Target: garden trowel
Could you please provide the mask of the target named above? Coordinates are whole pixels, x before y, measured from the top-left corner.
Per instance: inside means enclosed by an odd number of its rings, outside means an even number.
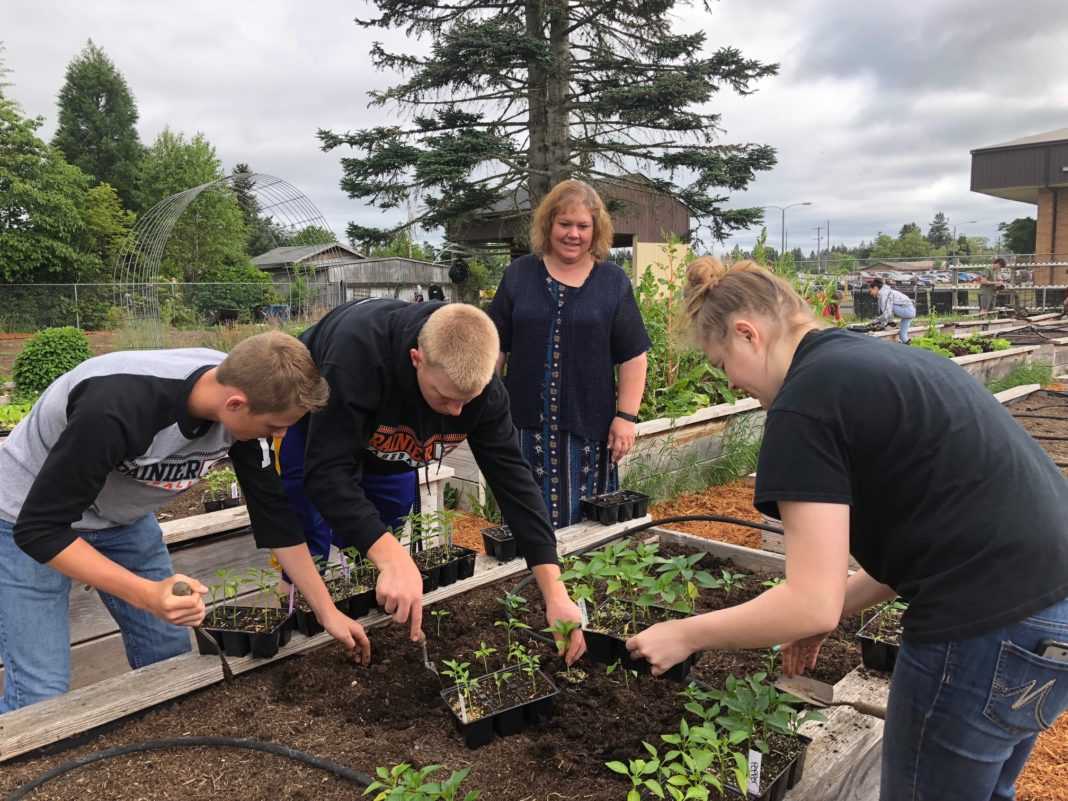
[[[850,706],[859,713],[881,719],[885,719],[886,707],[861,701],[834,701],[834,689],[832,685],[806,677],[800,676],[791,678],[781,674],[773,683],[775,687],[799,698],[807,703],[820,708],[831,706]]]
[[[421,650],[423,665],[429,670],[435,673],[440,685],[444,687],[441,677],[434,663],[429,660],[427,648],[427,641],[425,633],[420,630],[418,644]]]
[[[233,674],[219,641],[210,633],[199,626],[200,632],[215,648],[221,661],[221,665],[225,682],[233,682]],[[192,590],[189,584],[184,581],[178,581],[172,587],[172,594],[176,596],[188,596],[192,594]]]

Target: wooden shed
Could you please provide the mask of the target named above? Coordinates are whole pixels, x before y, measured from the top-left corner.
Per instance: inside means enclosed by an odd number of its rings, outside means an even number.
[[[292,286],[298,280],[306,280],[311,303],[333,306],[352,299],[372,297],[384,297],[412,300],[416,287],[421,287],[425,300],[430,283],[437,283],[443,290],[446,300],[457,301],[456,291],[448,276],[449,266],[401,257],[367,257],[339,241],[326,244],[277,248],[252,259],[255,265],[271,275],[282,296],[289,297]]]
[[[657,190],[649,180],[640,174],[633,174],[616,181],[596,182],[594,186],[610,208],[618,207],[611,215],[614,232],[613,248],[633,248],[637,242],[661,243],[669,233],[687,241],[690,233],[690,209],[678,200]],[[494,204],[481,218],[466,224],[448,228],[447,235],[449,241],[457,244],[478,247],[501,244],[510,248],[513,258],[528,252],[526,244],[532,210],[529,195],[525,187],[518,187],[513,193]]]

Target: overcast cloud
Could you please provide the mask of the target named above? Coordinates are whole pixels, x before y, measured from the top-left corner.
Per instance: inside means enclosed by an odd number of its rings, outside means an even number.
[[[925,230],[939,209],[960,225],[958,232],[997,238],[997,223],[1035,214],[1035,207],[969,192],[970,150],[1068,125],[1068,4],[1053,0],[990,0],[863,3],[852,0],[720,0],[707,12],[700,7],[678,7],[679,29],[704,28],[710,48],[735,45],[748,57],[781,63],[780,75],[761,82],[755,95],[720,94],[712,109],[722,113],[723,142],[764,142],[777,148],[779,164],[731,201],[734,206],[811,202],[786,213],[789,244],[807,251],[816,247],[816,227],[830,224],[832,241],[854,244],[881,231],[896,235],[903,222],[916,221]],[[92,37],[125,76],[139,106],[141,140],[148,145],[166,125],[189,136],[203,131],[228,171],[238,162],[288,181],[305,193],[341,237],[348,221],[384,225],[399,221],[344,195],[339,188],[341,152],[321,153],[315,134],[318,128],[343,131],[390,121],[391,109],[367,108],[367,90],[389,86],[397,77],[374,71],[368,53],[372,40],[405,45],[403,33],[360,29],[352,18],[371,14],[366,3],[318,0],[314,2],[186,0],[180,3],[36,0],[0,6],[0,33],[10,86],[5,92],[29,114],[46,118],[40,134],[49,139],[55,129],[56,99],[67,65]],[[779,245],[780,211],[768,210],[769,241]],[[751,247],[756,230],[729,240]]]

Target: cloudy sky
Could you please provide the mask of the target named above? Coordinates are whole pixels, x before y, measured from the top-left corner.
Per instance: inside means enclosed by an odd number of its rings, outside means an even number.
[[[969,150],[1068,125],[1068,4],[1060,0],[900,0],[894,4],[845,0],[718,0],[710,9],[678,5],[680,30],[705,29],[710,48],[735,45],[748,57],[782,64],[779,76],[764,80],[750,97],[721,94],[712,107],[723,114],[724,142],[764,142],[778,149],[779,166],[759,177],[732,205],[812,203],[791,208],[786,216],[789,245],[815,249],[818,226],[830,225],[832,241],[854,244],[914,220],[925,230],[936,211],[944,211],[962,234],[997,237],[997,223],[1035,214],[1035,207],[969,192]],[[141,139],[149,144],[165,125],[189,135],[203,131],[228,170],[242,160],[258,172],[279,176],[303,191],[341,236],[348,220],[382,225],[398,221],[345,196],[338,186],[341,152],[321,153],[314,133],[320,127],[340,132],[388,121],[391,109],[367,108],[366,91],[391,85],[395,77],[374,71],[367,52],[373,39],[403,46],[403,33],[361,30],[352,19],[370,14],[365,2],[257,0],[184,0],[180,3],[35,0],[0,4],[0,37],[11,84],[6,91],[29,114],[46,118],[40,133],[50,139],[55,127],[57,96],[68,64],[91,37],[123,73],[139,105]],[[781,213],[768,209],[769,243],[779,244]],[[751,247],[756,230],[727,241]]]

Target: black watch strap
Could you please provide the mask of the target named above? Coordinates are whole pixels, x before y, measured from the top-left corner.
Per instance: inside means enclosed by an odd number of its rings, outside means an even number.
[[[637,423],[638,419],[637,415],[631,414],[622,411],[616,410],[615,416],[632,423]]]

